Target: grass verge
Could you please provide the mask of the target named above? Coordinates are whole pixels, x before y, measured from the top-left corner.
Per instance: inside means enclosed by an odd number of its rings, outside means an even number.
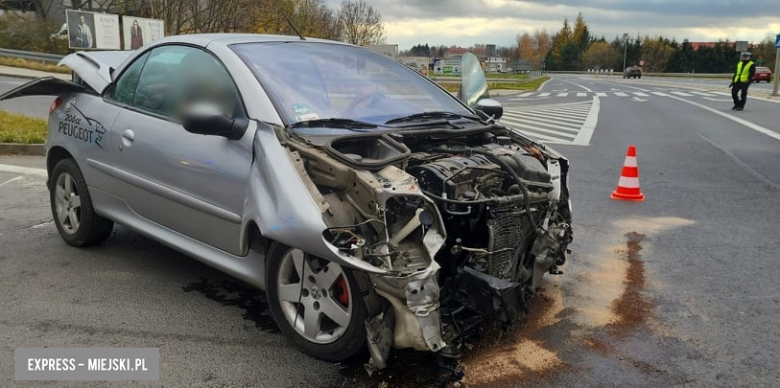
[[[35,144],[41,144],[45,142],[47,131],[47,124],[46,120],[7,112],[0,109],[0,143]]]
[[[488,90],[496,90],[500,89],[505,90],[536,90],[545,82],[550,78],[546,76],[535,78],[535,79],[524,82],[502,83],[488,82]],[[451,92],[457,92],[460,87],[460,83],[440,83],[440,86]]]
[[[485,75],[487,79],[503,79],[524,80],[530,78],[529,74],[524,74],[502,73],[486,73]],[[459,74],[435,74],[429,73],[429,78],[459,78],[462,76]]]
[[[0,66],[5,66],[14,67],[47,72],[70,74],[71,70],[64,66],[58,66],[52,63],[29,60],[20,58],[0,57]]]

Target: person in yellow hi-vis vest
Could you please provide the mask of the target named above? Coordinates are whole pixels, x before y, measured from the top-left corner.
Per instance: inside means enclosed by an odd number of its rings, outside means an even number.
[[[732,96],[734,103],[732,110],[740,111],[744,109],[747,97],[747,94],[749,86],[753,80],[755,73],[755,64],[750,59],[752,54],[748,52],[743,52],[741,55],[741,61],[737,64],[734,76],[730,85],[729,86],[732,90]]]

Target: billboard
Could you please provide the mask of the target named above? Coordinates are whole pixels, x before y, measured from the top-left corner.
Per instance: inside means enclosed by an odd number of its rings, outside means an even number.
[[[121,46],[118,15],[101,13],[90,12],[68,9],[66,12],[66,21],[68,32],[69,47],[75,49],[97,49],[120,50]]]
[[[454,60],[450,59],[438,59],[434,64],[433,69],[435,74],[460,74],[461,59]]]
[[[398,44],[392,45],[367,45],[363,47],[367,49],[383,55],[389,56],[390,57],[396,59],[398,58]]]
[[[143,18],[128,16],[122,16],[122,20],[124,43],[124,50],[135,50],[146,44],[165,36],[164,20]]]

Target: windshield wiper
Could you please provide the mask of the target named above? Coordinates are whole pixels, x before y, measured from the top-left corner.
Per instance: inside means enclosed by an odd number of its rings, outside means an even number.
[[[408,122],[432,120],[442,119],[446,120],[461,119],[468,119],[474,121],[481,122],[481,118],[470,115],[463,115],[451,112],[443,111],[432,111],[430,112],[424,112],[410,115],[389,120],[385,124],[390,124]]]
[[[378,124],[343,118],[328,118],[326,119],[317,119],[298,122],[291,125],[292,128],[310,128],[323,127],[330,128],[351,129],[355,130],[364,129],[373,129],[378,127]]]

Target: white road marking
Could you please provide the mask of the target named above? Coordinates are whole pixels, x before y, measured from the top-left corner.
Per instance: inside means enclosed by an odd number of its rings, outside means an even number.
[[[33,168],[17,166],[0,164],[0,172],[7,172],[28,175],[36,175],[40,176],[47,177],[47,170],[45,169]]]
[[[575,83],[570,81],[561,80],[561,81],[569,83],[578,87],[586,91],[587,92],[592,92],[594,91],[586,87]]]
[[[545,136],[541,134],[514,129],[516,131],[522,133],[527,136],[537,139],[546,143],[550,143],[553,142],[557,143],[561,141],[563,139],[559,139],[552,137]]]
[[[721,102],[732,102],[733,100],[729,98],[730,99],[722,99],[716,98],[704,97],[702,98],[710,101]]]
[[[575,115],[567,113],[541,112],[522,112],[522,116],[526,116],[531,117],[535,119],[542,119],[546,118],[551,119],[555,119],[561,122],[569,122],[580,125],[582,122],[582,118],[587,118],[587,113],[578,115]]]
[[[541,93],[537,96],[542,97],[546,97],[551,95],[551,93]]]
[[[569,94],[565,92],[563,93],[559,93],[558,92],[557,97],[567,97],[568,95]]]
[[[550,78],[542,84],[540,86],[538,90],[542,90],[547,83],[553,80],[553,78]]]
[[[533,98],[529,97],[530,98],[511,98],[506,101],[532,101],[548,99],[551,97],[549,97]]]
[[[714,95],[709,93],[696,91],[691,91],[690,93],[702,96],[710,97],[714,97]]]
[[[10,179],[4,182],[0,183],[0,187],[12,182],[17,181],[23,179],[23,176],[17,176],[15,177]]]
[[[693,95],[687,93],[675,91],[673,91],[669,93],[679,96],[688,97],[692,97]]]
[[[571,134],[572,135],[562,133],[559,131],[550,130],[537,126],[540,124],[531,125],[519,123],[514,123],[513,121],[512,125],[513,127],[522,128],[532,131],[535,133],[538,132],[548,133],[556,136],[560,138],[556,140],[564,140],[559,137],[567,137],[571,139],[575,139],[575,135]]]
[[[596,97],[607,97],[607,94],[602,92],[597,92],[596,95]]]
[[[523,93],[519,95],[517,96],[519,97],[526,97],[530,96],[534,94],[533,92],[525,92],[527,93]]]
[[[653,92],[651,93],[658,96],[669,97],[670,97],[670,95],[662,92]]]
[[[590,145],[590,140],[597,125],[598,121],[598,117],[600,109],[600,101],[598,96],[594,96],[591,109],[589,114],[582,128],[573,142],[573,144],[578,145]]]
[[[669,96],[669,97],[695,106],[721,116],[744,126],[757,132],[764,134],[777,140],[780,140],[780,133],[778,133],[761,126],[729,114],[727,114],[699,103],[681,98],[673,96]]]
[[[556,121],[550,119],[546,119],[535,117],[533,117],[533,124],[547,126],[554,129],[560,129],[566,131],[578,132],[581,126],[581,123],[572,123]],[[506,121],[515,122],[523,122],[523,116],[508,116]]]
[[[582,92],[578,92],[577,95],[577,97],[586,97],[587,95],[587,93]]]
[[[643,97],[649,97],[649,95],[645,93],[641,92],[634,92],[632,93],[636,96]]]
[[[614,94],[619,97],[628,97],[628,94],[621,92],[615,92]]]

